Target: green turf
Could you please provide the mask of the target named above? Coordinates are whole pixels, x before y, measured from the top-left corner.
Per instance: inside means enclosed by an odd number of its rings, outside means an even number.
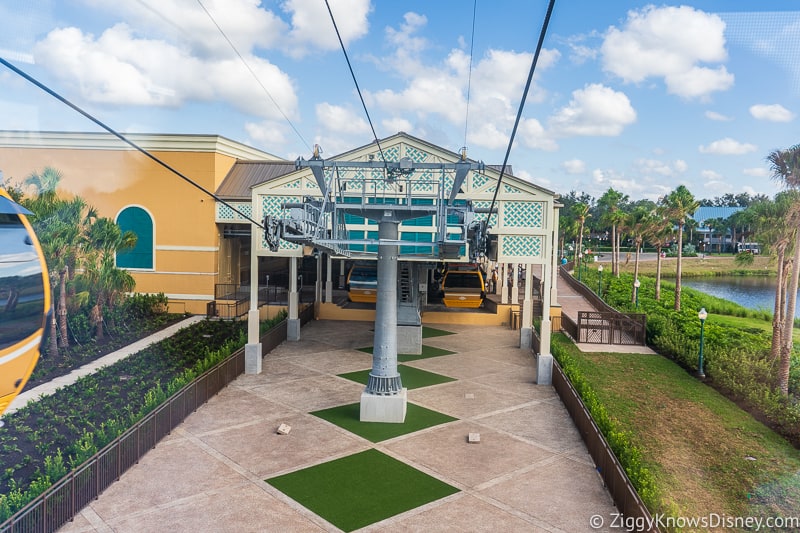
[[[344,531],[352,531],[456,493],[458,489],[434,478],[376,450],[370,449],[353,455],[266,480],[271,485],[334,525]]]
[[[457,380],[456,379],[427,371],[404,365],[398,365],[398,370],[400,374],[403,386],[410,390],[414,389],[448,382]],[[366,385],[368,381],[369,374],[372,370],[368,369],[366,370],[339,374],[340,377]]]
[[[454,354],[455,352],[439,348],[423,345],[421,354],[398,354],[398,361],[403,362],[407,362],[422,359]],[[358,348],[358,350],[366,353],[373,354],[373,347]]]
[[[422,330],[422,338],[426,338],[442,336],[451,335],[455,334],[455,333],[429,327],[423,325]]]
[[[372,442],[379,442],[434,426],[457,420],[456,418],[418,406],[409,402],[407,406],[406,420],[402,423],[360,422],[360,403],[349,404],[312,412],[311,414],[334,424]]]

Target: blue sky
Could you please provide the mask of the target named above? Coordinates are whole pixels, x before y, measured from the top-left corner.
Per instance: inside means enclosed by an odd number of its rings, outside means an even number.
[[[510,161],[515,175],[565,195],[573,190],[598,197],[611,186],[635,198],[655,199],[683,183],[700,199],[730,193],[773,194],[780,189],[769,177],[766,154],[800,143],[800,11],[795,1],[695,0],[684,4],[629,1],[557,0]],[[219,134],[290,159],[310,155],[312,144],[320,144],[325,158],[371,142],[372,136],[323,0],[7,0],[0,4],[0,55],[122,132]],[[456,152],[466,144],[469,156],[495,165],[502,162],[547,6],[546,0],[409,1],[329,0],[379,138],[404,131]],[[0,130],[95,131],[96,126],[0,66]]]

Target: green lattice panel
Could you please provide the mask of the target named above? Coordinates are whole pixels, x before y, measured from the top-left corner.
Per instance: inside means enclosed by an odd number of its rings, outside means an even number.
[[[422,163],[427,161],[428,157],[428,153],[411,146],[406,146],[406,156],[413,161],[418,163]]]
[[[521,190],[515,187],[510,186],[504,183],[503,186],[503,192],[509,194],[523,194]]]
[[[317,184],[315,179],[311,178],[306,178],[305,181],[305,187],[308,189],[314,189],[319,190],[319,188]]]
[[[475,201],[473,205],[477,208],[483,208],[488,209],[491,205],[491,201]],[[488,225],[492,227],[496,227],[498,214],[496,212],[491,215],[491,218]],[[476,220],[486,220],[488,213],[477,213],[475,216]],[[495,212],[497,209],[495,205]]]
[[[500,255],[506,258],[510,258],[517,257],[521,258],[530,257],[541,257],[543,252],[543,238],[540,236],[524,236],[508,235],[503,237],[501,246]]]
[[[222,221],[242,221],[247,219],[233,210],[231,207],[232,206],[248,217],[252,218],[252,207],[250,203],[244,203],[238,202],[236,203],[229,203],[230,205],[219,203],[216,204],[217,210],[217,220]]]
[[[412,192],[434,192],[433,175],[431,171],[425,171],[421,173],[415,173],[411,185]]]
[[[284,183],[283,187],[291,189],[300,189],[301,187],[301,179],[297,179],[293,181],[285,184]]]
[[[268,196],[262,195],[262,214],[280,217],[283,215],[281,205],[286,202],[298,202],[301,198],[294,196]],[[280,243],[280,250],[295,250],[299,248],[299,245],[281,240]],[[261,248],[268,248],[262,232],[258,232],[261,234]]]
[[[511,202],[505,201],[503,207],[503,226],[510,227],[540,228],[543,227],[543,202]]]
[[[383,158],[380,152],[376,152],[372,154],[375,160],[381,161],[385,161],[394,162],[399,161],[400,153],[400,146],[391,146],[383,150]]]
[[[471,187],[473,191],[480,189],[490,182],[493,182],[494,180],[483,174],[478,173],[473,171],[472,178]]]

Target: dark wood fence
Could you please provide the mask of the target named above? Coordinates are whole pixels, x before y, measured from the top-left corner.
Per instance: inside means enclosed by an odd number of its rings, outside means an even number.
[[[578,333],[577,341],[587,343],[615,344],[624,345],[646,345],[646,314],[625,314],[617,312],[601,312],[579,311],[577,327]]]
[[[593,291],[572,276],[568,269],[570,264],[560,266],[559,275],[573,289],[586,299],[598,311],[594,312],[580,311],[577,323],[562,314],[562,329],[576,342],[616,344],[646,345],[646,314],[621,313],[606,303]]]
[[[195,410],[244,372],[244,347],[225,359],[187,385],[88,460],[53,485],[0,526],[0,533],[52,533],[69,521],[124,473]],[[286,339],[288,323],[284,320],[261,337],[262,354],[266,354]],[[313,319],[313,306],[309,305],[300,312],[301,325]]]
[[[649,524],[653,523],[651,515],[636,491],[621,465],[583,403],[577,392],[564,374],[558,362],[554,360],[552,382],[563,403],[570,414],[580,433],[603,481],[610,493],[618,510],[629,520],[635,523]],[[653,525],[648,531],[655,532],[660,531]]]

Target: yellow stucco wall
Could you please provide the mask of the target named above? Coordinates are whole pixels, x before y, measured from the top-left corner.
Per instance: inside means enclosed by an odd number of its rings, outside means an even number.
[[[63,148],[28,146],[10,146],[4,137],[0,141],[0,167],[6,180],[19,185],[33,172],[39,173],[49,165],[63,174],[58,194],[81,196],[103,216],[114,220],[125,207],[140,206],[152,216],[154,231],[154,271],[129,270],[136,281],[136,292],[164,292],[170,299],[172,312],[205,313],[207,300],[213,299],[214,285],[217,281],[219,237],[215,221],[215,199],[139,152],[124,148],[114,149],[79,146],[83,143],[92,144],[80,138],[74,147]],[[195,151],[191,151],[192,138],[174,137],[175,141],[184,143],[180,151],[148,150],[156,157],[213,194],[236,160],[234,156],[206,150],[208,145]]]

